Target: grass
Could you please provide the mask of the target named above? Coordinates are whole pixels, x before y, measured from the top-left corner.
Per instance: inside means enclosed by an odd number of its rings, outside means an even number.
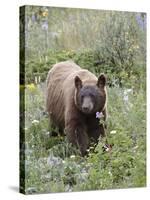
[[[25,193],[29,194],[36,193],[59,192],[92,190],[121,188],[138,187],[146,187],[146,96],[145,92],[142,88],[137,91],[116,87],[108,88],[108,122],[107,136],[108,137],[98,143],[94,153],[91,148],[88,156],[83,158],[79,156],[79,152],[69,144],[67,142],[65,137],[52,137],[49,133],[53,130],[49,126],[47,115],[45,113],[44,84],[36,86],[34,85],[26,87],[25,92],[25,189]],[[113,145],[111,152],[104,152],[102,148],[106,141],[107,138],[108,143]]]

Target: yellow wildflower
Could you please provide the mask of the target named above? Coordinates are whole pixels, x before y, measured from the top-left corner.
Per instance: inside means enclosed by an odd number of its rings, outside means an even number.
[[[35,91],[36,89],[35,85],[32,83],[27,85],[26,84],[26,88],[30,90],[31,91]]]
[[[42,14],[43,17],[47,17],[48,15],[48,11],[43,11]]]

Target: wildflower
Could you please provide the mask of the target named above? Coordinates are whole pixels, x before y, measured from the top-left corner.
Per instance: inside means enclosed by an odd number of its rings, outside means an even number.
[[[50,135],[50,132],[49,131],[44,134],[48,136]]]
[[[100,119],[100,118],[104,117],[103,116],[102,112],[96,112],[96,118]]]
[[[132,93],[132,89],[126,89],[124,92],[124,94],[123,98],[126,103],[129,101],[129,94]]]
[[[75,158],[75,155],[71,155],[70,158]]]
[[[105,144],[103,147],[103,151],[110,152],[112,149],[112,145],[108,144]]]
[[[133,45],[133,49],[139,49],[139,46],[137,45]]]
[[[31,91],[35,91],[36,88],[34,84],[32,83],[30,84],[29,84],[25,87]]]
[[[128,51],[131,52],[132,52],[132,49],[130,47]]]
[[[146,15],[137,14],[136,16],[136,20],[138,24],[141,29],[145,29],[146,25]]]
[[[128,102],[129,99],[127,94],[126,96],[123,97],[125,98],[123,98],[125,102]]]
[[[94,149],[93,145],[92,147],[91,145],[90,149]]]
[[[32,17],[31,17],[33,22],[37,21],[36,20],[36,15],[34,14],[33,13]]]
[[[46,21],[41,25],[43,26],[41,26],[43,30],[48,30],[48,22]]]
[[[46,10],[42,12],[42,16],[45,17],[49,16],[48,15],[48,10]]]
[[[109,133],[112,134],[116,134],[116,130],[113,130]]]
[[[33,119],[32,124],[38,124],[40,122],[38,120],[34,120]]]
[[[111,177],[112,175],[112,174],[110,170],[108,173]]]

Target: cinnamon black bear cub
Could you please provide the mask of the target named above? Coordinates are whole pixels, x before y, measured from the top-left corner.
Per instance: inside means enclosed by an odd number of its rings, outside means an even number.
[[[104,121],[106,118],[106,98],[107,100],[106,91],[106,78],[104,74],[101,74],[98,79],[95,75],[87,70],[81,68],[72,61],[66,61],[55,64],[49,72],[47,78],[47,90],[46,105],[48,113],[49,113],[50,121],[61,130],[64,130],[69,142],[78,147],[80,151],[82,156],[84,156],[89,145],[90,138],[93,138],[96,143],[100,135],[103,136],[105,135],[103,124],[99,124],[99,118],[95,117],[97,113],[104,115]]]

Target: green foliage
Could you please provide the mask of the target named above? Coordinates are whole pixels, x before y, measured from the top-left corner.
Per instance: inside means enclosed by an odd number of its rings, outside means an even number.
[[[50,136],[51,127],[49,127],[47,116],[43,115],[43,101],[44,96],[42,96],[44,86],[35,88],[33,92],[33,87],[29,86],[25,89],[26,103],[26,111],[29,113],[26,116],[25,141],[25,170],[25,192],[28,193],[53,192],[76,191],[86,190],[109,189],[135,187],[144,187],[146,184],[146,110],[145,93],[142,89],[137,92],[132,90],[116,88],[108,88],[108,105],[107,138],[100,141],[95,149],[91,148],[87,157],[81,158],[78,150],[67,143],[65,136],[63,137],[59,136],[55,137]],[[112,145],[112,150],[108,152],[104,151],[103,148],[105,142]]]
[[[37,60],[27,62],[26,65],[26,74],[25,72],[26,79],[26,83],[36,82],[35,81],[35,77],[41,76],[40,77],[40,81],[45,81],[48,72],[53,65],[59,62],[68,60],[72,60],[76,63],[83,68],[87,69],[99,76],[100,73],[104,73],[107,75],[108,83],[109,85],[113,86],[117,86],[130,87],[138,89],[141,85],[142,86],[144,90],[146,86],[145,77],[145,66],[144,62],[141,67],[136,63],[132,66],[126,69],[122,66],[123,67],[117,67],[120,65],[116,65],[112,67],[111,68],[111,64],[107,64],[105,63],[100,65],[96,65],[96,61],[98,60],[98,52],[91,49],[84,49],[84,50],[76,52],[77,51],[69,51],[65,50],[61,51],[49,51],[48,56],[45,57],[44,56],[42,60],[35,59]],[[143,84],[139,84],[139,83],[139,82]]]
[[[145,155],[146,147],[146,135],[145,137],[146,130],[145,126],[146,120],[146,116],[145,109],[146,111],[145,102],[145,98],[144,94],[142,90],[135,94],[129,93],[129,101],[129,105],[124,104],[124,100],[122,90],[114,88],[116,89],[109,89],[109,106],[108,108],[110,117],[108,119],[108,133],[107,140],[108,144],[112,144],[112,150],[108,153],[103,151],[103,146],[105,141],[101,141],[98,145],[95,150],[96,153],[92,153],[88,159],[88,161],[92,166],[88,172],[89,173],[88,177],[87,182],[82,183],[80,186],[82,190],[87,190],[104,189],[108,188],[110,189],[117,188],[138,187],[146,185],[146,153]],[[112,106],[113,99],[115,99],[115,105]]]
[[[109,189],[135,187],[144,187],[146,184],[146,85],[146,17],[145,13],[137,13],[106,11],[75,9],[69,9],[28,6],[25,9],[26,17],[20,16],[21,40],[25,34],[25,40],[21,43],[20,50],[20,74],[24,74],[23,66],[25,66],[25,85],[20,85],[21,103],[20,101],[21,113],[21,135],[25,130],[25,137],[21,144],[21,152],[25,150],[25,157],[21,153],[21,170],[25,177],[25,192],[28,194],[46,192],[56,192],[88,190]],[[82,158],[78,150],[67,143],[65,136],[52,137],[51,132],[56,131],[49,124],[49,119],[45,112],[45,82],[48,71],[55,63],[68,60],[72,60],[83,68],[86,68],[98,76],[101,72],[107,74],[108,86],[108,103],[107,138],[100,140],[96,148],[90,147],[88,156]],[[112,144],[112,149],[108,152],[103,150],[104,143]],[[25,102],[25,113],[23,106]],[[24,56],[24,46],[25,48],[25,59]],[[25,122],[23,119],[23,114],[25,117]]]
[[[99,53],[99,58],[104,61],[105,65],[109,68],[105,67],[114,75],[117,75],[116,79],[118,79],[120,84],[127,85],[127,81],[130,77],[132,80],[134,76],[143,81],[142,79],[145,75],[145,63],[146,53],[145,55],[146,49],[146,38],[145,31],[141,31],[136,21],[136,13],[129,13],[113,12],[109,15],[108,15],[103,28],[100,32],[101,35],[105,35],[97,41],[96,48]]]
[[[109,84],[114,86],[118,85],[128,87],[132,85],[135,87],[139,86],[138,81],[143,83],[143,87],[145,87],[146,57],[146,13],[122,12],[106,11],[90,10],[76,9],[54,8],[42,7],[26,6],[25,30],[26,34],[25,44],[20,48],[21,52],[24,51],[24,45],[25,47],[25,75],[26,83],[34,82],[36,76],[40,76],[40,81],[44,81],[48,71],[55,63],[71,59],[73,60],[82,67],[86,68],[98,75],[101,72],[107,73]],[[24,21],[22,16],[20,26],[22,31]],[[21,55],[21,64],[24,60]]]
[[[64,50],[60,51],[49,50],[47,54],[42,56],[42,57],[27,61],[25,67],[26,72],[25,73],[25,82],[28,83],[35,82],[35,77],[40,75],[42,83],[44,81],[45,81],[47,74],[49,70],[52,66],[58,62],[69,60],[73,59],[75,52],[73,50],[69,51]]]

